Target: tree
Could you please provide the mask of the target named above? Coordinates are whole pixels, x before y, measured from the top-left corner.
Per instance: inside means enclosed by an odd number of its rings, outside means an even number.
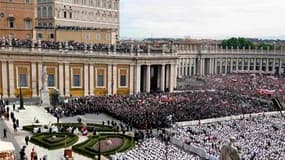
[[[247,48],[245,49],[254,48],[255,45],[250,41],[244,38],[238,37],[240,38],[236,38],[235,37],[225,40],[222,41],[221,46],[224,48],[228,47],[229,48],[233,47],[235,49],[242,49],[243,47]]]

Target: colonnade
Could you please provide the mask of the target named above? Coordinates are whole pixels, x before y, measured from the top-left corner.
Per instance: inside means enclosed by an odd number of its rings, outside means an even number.
[[[136,87],[136,93],[145,92],[150,93],[148,92],[155,91],[161,91],[163,92],[167,90],[167,91],[172,92],[173,90],[176,86],[176,73],[177,75],[176,68],[176,64],[137,64],[136,67],[136,82],[137,80]]]
[[[224,74],[236,72],[266,73],[271,74],[280,74],[284,73],[285,62],[285,58],[280,57],[268,56],[257,57],[251,56],[239,56],[235,57],[233,56],[229,57],[225,56],[220,56],[198,57],[193,57],[181,56],[177,64],[177,77],[192,76],[198,75],[217,74]]]

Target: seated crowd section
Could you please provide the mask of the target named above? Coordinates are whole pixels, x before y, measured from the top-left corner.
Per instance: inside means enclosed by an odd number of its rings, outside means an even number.
[[[205,124],[198,126],[189,126],[179,127],[175,130],[176,134],[175,136],[186,144],[190,145],[194,145],[205,149],[208,154],[218,157],[221,152],[221,146],[225,143],[224,141],[229,137],[235,137],[237,142],[235,144],[236,147],[241,156],[242,159],[254,159],[263,160],[274,159],[278,160],[285,157],[285,148],[284,150],[285,142],[284,136],[285,130],[285,125],[284,118],[279,114],[267,115],[261,114],[256,117],[250,117],[246,118],[242,117],[240,119],[227,121],[217,122]]]

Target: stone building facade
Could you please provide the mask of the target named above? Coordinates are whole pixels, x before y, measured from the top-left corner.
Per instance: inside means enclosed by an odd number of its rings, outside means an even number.
[[[121,95],[133,94],[143,92],[150,92],[154,90],[168,91],[172,92],[175,87],[176,80],[175,75],[176,69],[177,56],[172,53],[118,53],[114,50],[110,52],[79,51],[53,50],[46,50],[39,48],[14,48],[2,45],[0,52],[1,63],[0,68],[0,93],[3,98],[14,98],[19,96],[20,87],[24,97],[39,97],[42,86],[42,67],[46,65],[48,77],[48,88],[51,93],[55,88],[60,92],[61,96],[71,96],[106,95],[112,95],[116,94]]]
[[[21,39],[31,39],[33,36],[33,30],[35,21],[34,17],[35,13],[35,2],[32,0],[11,0],[13,1],[5,0],[1,0],[0,3],[0,37],[4,37],[3,36],[12,38],[15,37]]]
[[[101,35],[92,35],[92,31],[96,30],[100,30],[100,32],[108,33],[107,37],[114,43],[118,37],[119,33],[119,22],[120,18],[119,11],[119,0],[37,0],[37,28],[61,28],[61,30],[57,30],[57,32],[62,32],[64,28],[66,30],[71,30],[74,32],[85,32],[90,35],[90,39],[93,39],[93,43],[96,43],[96,38]],[[54,36],[59,38],[57,39],[61,39],[64,37],[57,34]],[[75,35],[78,39],[82,39],[80,35]],[[41,38],[38,35],[37,39]],[[79,42],[84,42],[83,40]]]

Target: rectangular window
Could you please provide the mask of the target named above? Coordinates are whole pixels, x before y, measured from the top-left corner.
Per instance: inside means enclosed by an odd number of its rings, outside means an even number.
[[[80,87],[81,86],[80,83],[80,75],[74,74],[73,77],[73,86],[76,87]]]
[[[72,12],[69,12],[69,16],[71,20],[72,18]]]
[[[96,35],[96,40],[101,40],[101,35],[102,34],[98,33]]]
[[[51,40],[52,39],[54,38],[54,34],[52,32],[50,35]]]
[[[8,23],[9,27],[10,28],[14,28],[14,21],[13,20],[9,20],[9,25]]]
[[[110,34],[108,32],[106,35],[106,40],[109,41],[110,39]]]
[[[100,87],[104,87],[105,86],[104,81],[104,75],[97,75],[97,86]]]
[[[126,79],[126,75],[120,75],[120,86],[122,87],[126,87],[127,86]]]
[[[27,29],[31,29],[31,21],[29,20],[25,20],[25,28]]]
[[[30,0],[25,0],[26,3],[30,3]]]
[[[48,87],[55,87],[55,78],[54,74],[48,74]]]
[[[38,33],[37,36],[37,37],[41,39],[42,37],[43,39],[43,34],[42,33]]]
[[[28,83],[27,76],[26,74],[19,74],[19,81],[18,86],[21,87],[28,87]]]

